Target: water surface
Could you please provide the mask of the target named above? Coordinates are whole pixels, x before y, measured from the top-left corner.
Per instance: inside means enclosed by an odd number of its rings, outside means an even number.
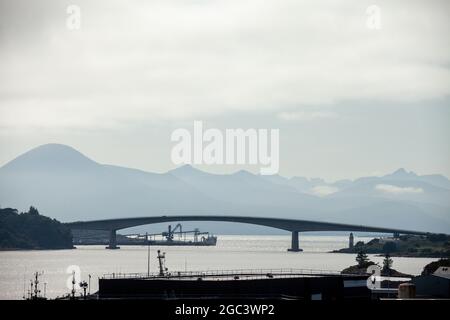
[[[301,252],[286,252],[290,244],[290,236],[247,236],[239,235],[227,236],[223,235],[218,237],[217,247],[167,247],[151,247],[150,272],[157,272],[156,250],[161,249],[167,253],[166,264],[170,271],[198,270],[261,269],[291,268],[339,271],[355,263],[355,254],[349,254],[327,253],[330,251],[348,246],[348,236],[300,236],[300,247],[305,251]],[[125,273],[130,272],[147,273],[147,247],[141,246],[124,246],[118,250],[105,250],[103,246],[81,246],[74,250],[16,251],[0,251],[0,299],[21,299],[24,293],[28,288],[32,273],[36,271],[44,271],[41,282],[46,284],[47,296],[52,298],[68,293],[67,280],[72,277],[66,270],[71,265],[79,266],[81,273],[81,279],[88,281],[88,275],[91,274],[91,291],[96,291],[98,277],[106,273]],[[425,265],[437,259],[425,258],[394,258],[394,268],[401,272],[416,275],[420,273]],[[381,264],[383,258],[369,255],[372,260]],[[361,240],[367,242],[372,238],[356,237],[355,242]]]

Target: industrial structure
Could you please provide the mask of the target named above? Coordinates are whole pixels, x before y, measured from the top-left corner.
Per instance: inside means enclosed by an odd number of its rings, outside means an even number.
[[[450,298],[450,267],[440,266],[435,272],[431,274],[418,276],[412,279],[412,283],[416,286],[416,294],[418,298]]]
[[[124,244],[137,245],[135,244],[154,245],[197,246],[215,246],[217,242],[217,237],[208,232],[200,231],[197,227],[193,230],[183,231],[182,224],[178,223],[173,229],[171,225],[168,225],[168,230],[164,232],[148,234],[149,233],[141,234],[125,234],[121,243],[119,244]]]
[[[266,299],[313,300],[371,300],[371,292],[367,286],[367,279],[370,275],[345,275],[338,272],[297,269],[259,270],[233,270],[169,272],[165,264],[166,255],[158,249],[157,256],[160,271],[156,274],[109,274],[99,278],[99,289],[94,298],[99,299],[213,299],[227,298]]]

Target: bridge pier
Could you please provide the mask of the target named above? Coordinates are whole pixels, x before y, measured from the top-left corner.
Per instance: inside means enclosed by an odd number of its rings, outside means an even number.
[[[299,252],[303,251],[303,250],[299,248],[299,232],[297,231],[292,231],[291,240],[291,248],[288,249],[288,251],[293,252]]]
[[[109,245],[105,248],[108,249],[119,249],[121,248],[117,246],[116,234],[116,230],[110,230],[110,234]]]

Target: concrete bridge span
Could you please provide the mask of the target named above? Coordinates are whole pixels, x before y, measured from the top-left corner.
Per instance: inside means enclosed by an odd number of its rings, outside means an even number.
[[[207,221],[230,222],[251,224],[258,225],[290,231],[292,235],[290,251],[302,251],[299,247],[299,232],[314,231],[340,231],[363,232],[391,233],[396,235],[403,234],[426,235],[427,232],[396,229],[379,227],[336,223],[304,220],[276,218],[245,216],[211,215],[181,215],[167,216],[161,216],[126,218],[100,220],[84,221],[79,221],[65,224],[72,229],[81,230],[101,230],[110,232],[109,248],[114,249],[118,248],[116,242],[116,231],[122,229],[143,225],[168,222],[195,221]]]

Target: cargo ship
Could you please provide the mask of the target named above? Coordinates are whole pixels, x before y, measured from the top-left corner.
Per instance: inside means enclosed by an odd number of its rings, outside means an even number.
[[[171,225],[168,226],[168,230],[160,233],[130,234],[118,234],[116,239],[117,245],[125,246],[128,245],[141,245],[164,246],[215,246],[217,243],[217,237],[208,232],[200,231],[197,227],[193,230],[183,231],[181,224],[177,224],[173,229]],[[100,231],[77,230],[73,230],[73,239],[74,245],[109,245],[109,233]]]

